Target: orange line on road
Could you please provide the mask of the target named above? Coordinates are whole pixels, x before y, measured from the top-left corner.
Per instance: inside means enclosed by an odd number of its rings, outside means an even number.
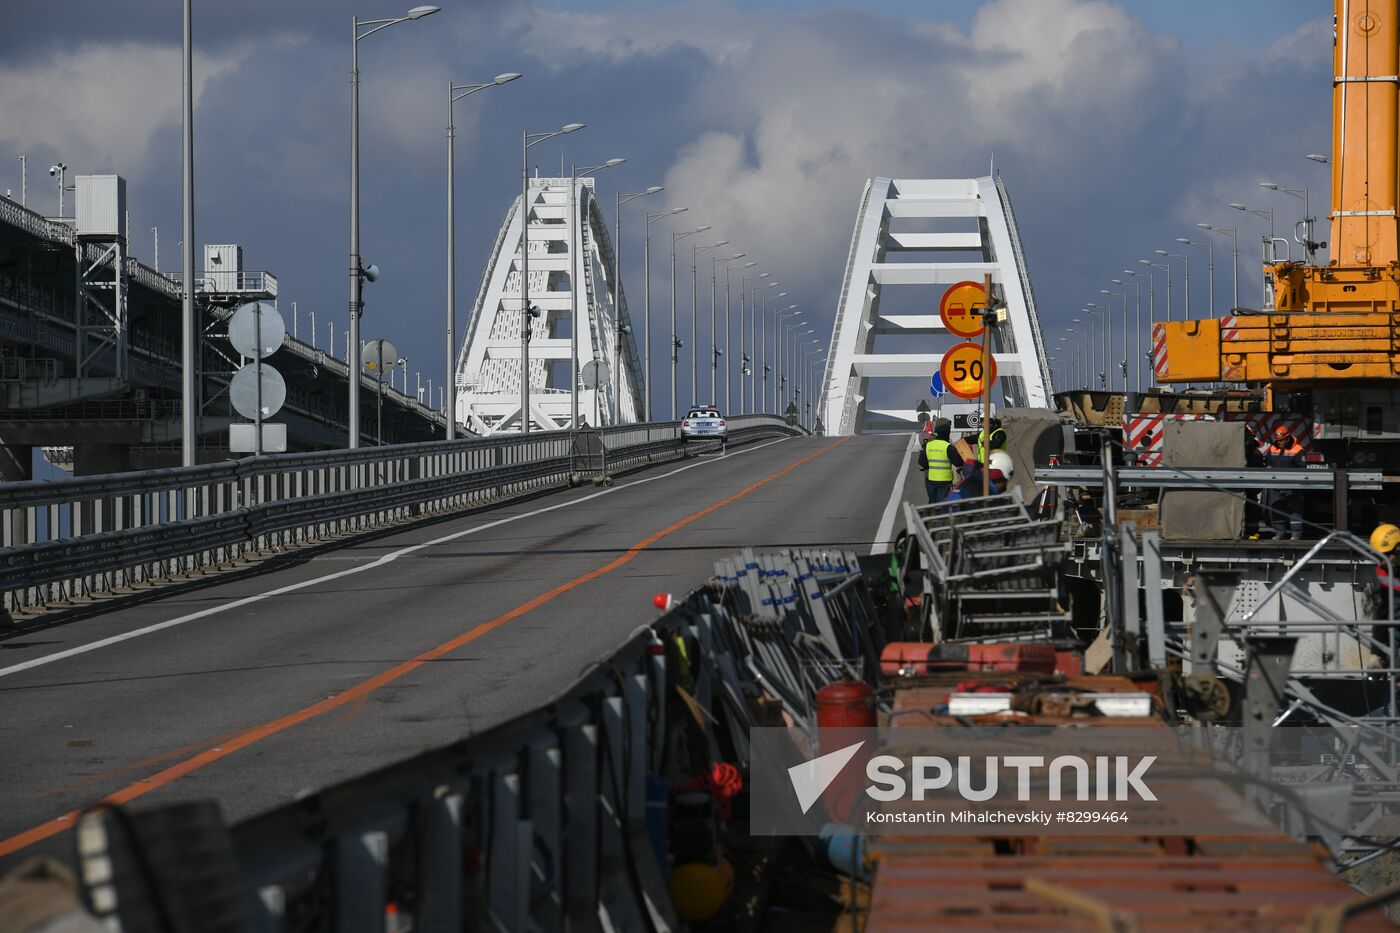
[[[651,545],[705,516],[744,497],[763,486],[848,441],[848,437],[797,460],[781,470],[753,483],[734,494],[678,521],[630,546],[623,554],[606,564],[557,586],[510,610],[454,638],[380,673],[342,692],[295,712],[244,731],[223,742],[110,794],[101,802],[111,804],[124,804],[170,784],[255,743],[352,702],[364,699],[380,688],[518,618],[578,587],[622,567]],[[74,810],[0,842],[0,857],[8,856],[71,828],[81,811]]]

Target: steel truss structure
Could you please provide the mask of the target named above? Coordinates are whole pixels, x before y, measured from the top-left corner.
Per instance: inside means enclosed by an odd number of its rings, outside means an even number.
[[[614,282],[613,248],[592,178],[578,178],[570,216],[569,178],[531,178],[528,187],[529,302],[540,313],[530,321],[529,382],[530,429],[552,430],[572,427],[571,379],[577,381],[579,422],[610,424],[635,422],[640,415],[643,386],[639,360],[629,324],[626,302],[620,283]],[[524,317],[521,299],[521,201],[517,197],[501,227],[479,289],[457,365],[453,402],[458,422],[483,435],[521,431],[521,330]],[[606,378],[597,390],[584,384],[584,370],[592,360],[606,362],[608,373],[616,374],[621,343],[621,379]],[[571,294],[578,282],[578,371],[570,365]]]
[[[927,379],[939,369],[943,353],[890,351],[877,347],[877,339],[941,334],[945,329],[938,314],[938,299],[948,286],[967,280],[980,282],[990,273],[996,298],[1008,309],[1007,322],[996,329],[993,351],[1005,405],[1043,407],[1050,405],[1050,376],[1034,301],[1008,194],[999,176],[961,179],[869,179],[862,194],[835,320],[819,408],[828,433],[846,435],[872,430],[908,430],[917,426],[917,409],[875,409],[867,406],[872,378]],[[892,285],[930,287],[929,299],[919,314],[880,314],[882,289]],[[891,261],[891,254],[926,254],[930,261]],[[978,257],[972,261],[952,258],[951,254]]]

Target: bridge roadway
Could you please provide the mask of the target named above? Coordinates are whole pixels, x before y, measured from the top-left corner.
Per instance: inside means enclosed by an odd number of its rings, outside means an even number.
[[[543,703],[655,614],[650,598],[658,591],[684,593],[710,576],[714,559],[740,549],[833,544],[868,553],[877,536],[888,536],[894,489],[908,456],[907,435],[797,439],[735,447],[730,453],[658,465],[619,478],[615,488],[561,491],[277,562],[261,571],[168,590],[148,601],[0,639],[0,873],[33,853],[69,856],[73,813],[109,795],[139,805],[215,797],[229,819],[239,819],[326,785],[472,734]],[[917,489],[911,470],[900,491]]]

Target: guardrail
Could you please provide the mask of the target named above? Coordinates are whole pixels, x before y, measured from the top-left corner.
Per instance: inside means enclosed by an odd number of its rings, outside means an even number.
[[[716,565],[717,577],[592,666],[574,683],[504,724],[383,769],[317,792],[227,828],[212,802],[179,803],[143,810],[93,809],[80,818],[78,870],[90,906],[113,928],[140,929],[156,909],[169,912],[168,929],[274,930],[297,933],[326,929],[378,931],[681,930],[665,880],[670,862],[704,861],[696,841],[720,830],[709,808],[733,797],[748,778],[750,729],[788,719],[812,738],[816,733],[815,691],[854,668],[873,678],[884,639],[883,623],[854,553],[827,550],[737,555]],[[674,831],[665,828],[672,801],[692,807]],[[760,707],[753,698],[766,692],[782,710]]]
[[[251,554],[359,532],[407,519],[462,509],[582,480],[573,453],[573,432],[557,431],[344,450],[271,455],[198,466],[0,485],[0,608],[10,612],[44,608],[209,568],[220,568]],[[682,444],[676,421],[600,428],[610,470],[677,454]],[[776,416],[754,415],[729,418],[731,442],[803,433]]]
[[[1237,469],[1182,469],[1167,467],[1127,467],[1115,469],[1114,474],[1119,487],[1167,489],[1206,489],[1208,484],[1229,489],[1258,489],[1281,488],[1312,490],[1331,490],[1336,486],[1338,475],[1344,475],[1349,489],[1368,491],[1380,490],[1383,486],[1383,474],[1378,471],[1354,470],[1241,468]],[[1098,467],[1036,467],[1035,482],[1042,486],[1098,487],[1103,485],[1103,470]]]

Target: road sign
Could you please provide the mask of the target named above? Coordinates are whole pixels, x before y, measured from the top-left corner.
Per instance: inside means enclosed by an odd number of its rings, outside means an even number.
[[[397,364],[399,357],[397,350],[391,342],[385,339],[374,339],[365,342],[362,349],[361,358],[362,364],[367,371],[382,378],[385,373],[391,371]]]
[[[266,423],[261,425],[244,423],[232,423],[229,428],[229,448],[231,452],[251,452],[278,453],[287,451],[286,425],[282,423]],[[259,446],[257,430],[261,426],[261,443]]]
[[[945,292],[940,302],[940,318],[949,332],[964,339],[970,339],[980,336],[984,330],[981,316],[973,313],[973,309],[984,307],[986,303],[986,293],[981,282],[963,281],[950,286]]]
[[[268,302],[252,302],[240,306],[229,319],[228,336],[231,344],[242,356],[250,358],[266,357],[276,352],[282,345],[286,332],[285,325],[278,309]],[[256,351],[260,340],[261,354]]]
[[[279,372],[270,366],[251,364],[236,371],[229,384],[229,394],[232,405],[239,414],[254,420],[270,417],[283,407],[286,396],[285,382]],[[261,372],[261,412],[259,415],[259,389],[256,375]]]
[[[964,342],[955,346],[944,354],[940,369],[942,380],[948,391],[961,398],[972,399],[980,397],[984,391],[982,349],[980,343]],[[997,375],[995,358],[990,360],[990,381],[995,382]]]
[[[932,374],[930,386],[930,391],[931,397],[937,399],[944,395],[947,391],[940,373],[936,371]]]
[[[584,386],[588,388],[596,388],[601,385],[607,384],[610,380],[610,367],[606,361],[599,359],[587,361],[581,368],[581,375]]]

